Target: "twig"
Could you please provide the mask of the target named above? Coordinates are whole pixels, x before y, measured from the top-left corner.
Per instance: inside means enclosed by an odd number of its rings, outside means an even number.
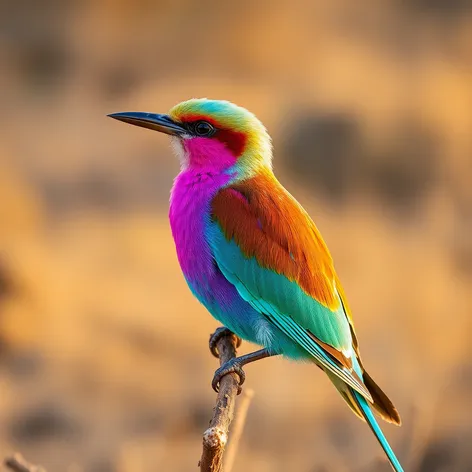
[[[236,374],[233,373],[223,376],[219,385],[219,391],[210,425],[203,435],[203,452],[199,464],[201,472],[222,472],[223,468],[223,454],[228,438],[229,427],[233,417],[235,401],[237,396],[239,386],[238,382],[238,378]],[[217,348],[221,365],[228,361],[236,356],[237,337],[232,334],[228,336],[222,336],[217,343]]]
[[[246,389],[242,395],[237,411],[235,419],[233,424],[230,441],[228,447],[225,457],[224,465],[225,467],[225,472],[231,472],[235,461],[240,439],[243,432],[248,410],[255,392],[251,389]]]
[[[13,455],[15,456],[7,457],[4,462],[5,466],[12,471],[17,472],[46,472],[45,469],[40,466],[33,465],[29,463],[19,454]]]

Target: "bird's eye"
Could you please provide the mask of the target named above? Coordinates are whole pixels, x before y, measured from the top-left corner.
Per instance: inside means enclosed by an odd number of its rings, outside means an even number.
[[[213,134],[214,130],[213,126],[209,123],[204,121],[201,121],[195,124],[195,133],[199,136],[210,136]]]

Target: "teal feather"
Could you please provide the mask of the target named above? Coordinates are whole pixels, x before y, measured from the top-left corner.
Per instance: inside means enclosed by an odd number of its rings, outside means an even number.
[[[404,472],[403,468],[394,453],[378,424],[368,403],[362,395],[355,391],[352,391],[356,403],[362,415],[368,424],[388,458],[392,467],[395,472]]]
[[[313,333],[317,338],[339,350],[350,350],[352,343],[352,338],[349,324],[341,304],[338,310],[332,311],[304,292],[297,283],[289,280],[285,276],[261,267],[255,258],[246,258],[234,240],[228,241],[217,224],[212,224],[209,240],[214,257],[219,266],[225,270],[225,275],[234,285],[238,285],[247,297],[254,298],[272,305],[277,312],[291,316],[296,323]]]
[[[366,387],[347,369],[339,365],[310,335],[308,331],[321,341],[339,350],[351,351],[352,339],[349,324],[341,304],[339,310],[333,311],[321,304],[302,290],[296,282],[288,280],[285,276],[260,266],[255,258],[246,258],[234,240],[228,241],[217,224],[212,222],[208,232],[209,240],[216,263],[224,275],[236,288],[242,297],[262,314],[286,336],[301,347],[323,368],[332,372],[368,399],[373,400]],[[286,344],[278,342],[284,353],[290,357],[291,349],[283,350]]]
[[[377,422],[372,411],[371,407],[364,397],[357,392],[349,388],[351,396],[349,395],[353,400],[359,411],[371,429],[388,458],[391,465],[395,472],[404,472],[402,467]],[[360,374],[363,372],[356,358],[354,364],[354,369]]]

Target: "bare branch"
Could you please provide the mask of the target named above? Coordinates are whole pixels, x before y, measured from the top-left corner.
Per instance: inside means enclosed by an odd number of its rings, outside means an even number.
[[[215,406],[209,428],[203,433],[203,451],[199,464],[201,472],[222,472],[223,468],[223,454],[227,443],[230,424],[233,418],[235,402],[239,388],[238,377],[235,373],[225,375],[221,380]],[[236,349],[238,338],[233,334],[229,335],[221,336],[217,343],[217,348],[221,365],[233,358],[236,357]]]
[[[17,472],[46,472],[46,470],[40,466],[33,465],[29,463],[19,454],[13,455],[15,456],[7,457],[4,462],[5,466],[12,471]]]

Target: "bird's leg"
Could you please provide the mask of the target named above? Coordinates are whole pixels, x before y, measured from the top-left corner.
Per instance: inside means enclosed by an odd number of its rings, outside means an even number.
[[[219,356],[217,348],[217,344],[220,339],[225,336],[236,336],[236,348],[240,347],[242,340],[226,327],[223,326],[216,329],[214,333],[210,335],[209,343],[209,347],[212,354],[217,358],[219,358]]]
[[[219,389],[219,383],[222,377],[230,373],[236,373],[239,378],[239,385],[238,394],[241,393],[241,386],[245,380],[245,373],[242,368],[243,366],[252,362],[279,354],[279,353],[269,351],[269,350],[265,348],[245,355],[237,357],[231,359],[216,370],[212,382],[212,387],[217,393]]]

